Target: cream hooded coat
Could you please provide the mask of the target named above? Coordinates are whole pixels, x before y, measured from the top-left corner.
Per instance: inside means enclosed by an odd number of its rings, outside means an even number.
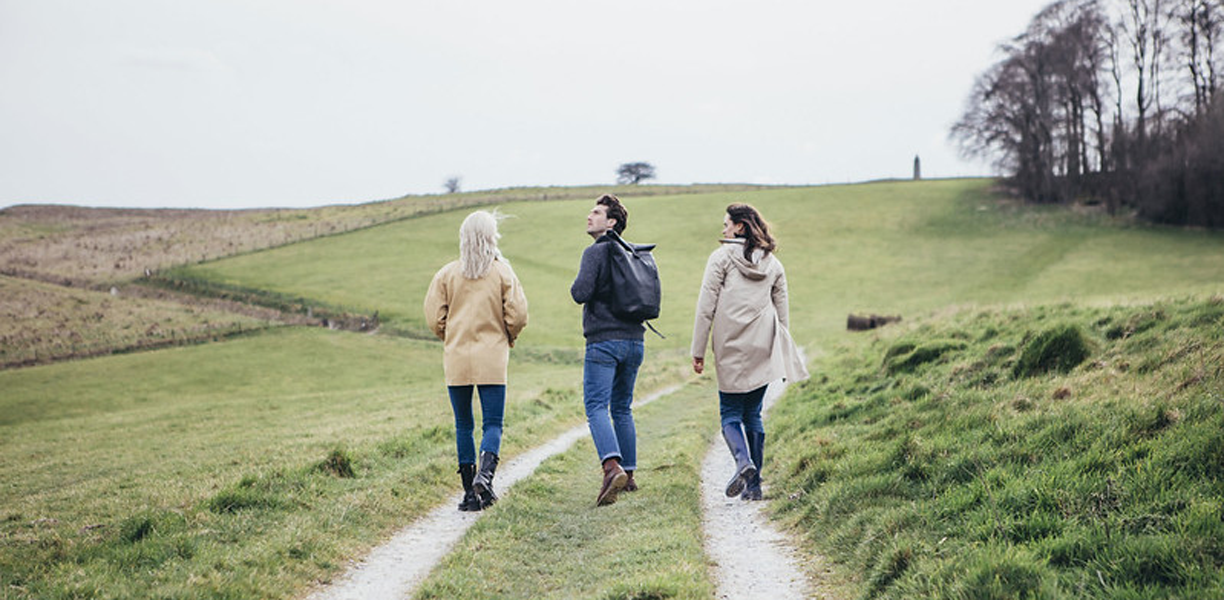
[[[783,265],[772,255],[756,250],[753,262],[744,258],[742,239],[722,239],[723,245],[711,254],[707,263],[697,304],[692,345],[692,357],[704,359],[707,342],[711,342],[720,391],[730,393],[749,392],[779,379],[795,382],[808,378],[808,372],[787,329],[788,319],[787,285]]]
[[[475,280],[464,278],[460,261],[451,262],[440,269],[431,282],[424,304],[425,317],[431,329],[444,343],[444,372],[447,385],[467,385],[506,384],[509,349],[526,325],[528,318],[528,303],[519,281],[510,266],[504,260],[496,259],[483,277]]]

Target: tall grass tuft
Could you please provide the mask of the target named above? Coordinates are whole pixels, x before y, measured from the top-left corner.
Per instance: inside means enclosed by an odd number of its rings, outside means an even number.
[[[1075,325],[1065,324],[1044,330],[1026,344],[1014,368],[1013,372],[1016,377],[1028,377],[1050,372],[1067,373],[1087,359],[1090,354],[1088,344],[1079,328]]]
[[[352,478],[356,476],[353,467],[353,460],[347,450],[342,448],[334,448],[322,462],[317,465],[317,470],[342,478]]]

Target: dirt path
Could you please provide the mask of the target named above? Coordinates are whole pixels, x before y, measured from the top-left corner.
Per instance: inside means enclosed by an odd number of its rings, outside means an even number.
[[[462,498],[462,492],[458,492],[439,507],[397,533],[329,586],[318,588],[308,596],[308,600],[359,600],[398,599],[410,596],[433,569],[483,513],[457,511],[456,506]],[[512,493],[511,487],[517,482],[531,475],[544,460],[567,450],[578,440],[590,433],[585,423],[567,431],[560,436],[499,466],[496,482],[500,495],[504,497]],[[653,393],[634,402],[635,409],[678,390],[683,386],[677,385]]]
[[[717,598],[734,599],[745,598],[798,599],[831,597],[832,590],[808,581],[801,566],[802,561],[788,539],[776,530],[763,512],[764,502],[746,502],[738,498],[727,498],[723,492],[734,471],[734,463],[720,433],[713,442],[702,464],[702,478],[701,489],[706,552],[712,559]],[[763,406],[763,413],[783,394],[786,385],[776,381],[767,391]],[[764,489],[768,492],[771,474],[767,470],[763,474]],[[765,451],[767,456],[771,449],[767,440]]]

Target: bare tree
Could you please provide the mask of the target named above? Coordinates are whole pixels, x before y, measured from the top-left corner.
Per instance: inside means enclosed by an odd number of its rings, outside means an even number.
[[[1170,18],[1179,30],[1178,40],[1181,44],[1181,57],[1187,69],[1193,93],[1194,115],[1201,115],[1209,103],[1216,87],[1215,76],[1215,45],[1221,32],[1220,13],[1222,9],[1220,0],[1177,0],[1170,12]]]
[[[649,163],[645,162],[622,163],[617,170],[617,182],[623,184],[637,184],[644,180],[655,178],[655,167]]]
[[[461,177],[457,176],[452,176],[447,179],[444,183],[444,187],[446,190],[446,192],[451,194],[456,193],[460,190]]]
[[[1166,42],[1163,19],[1162,0],[1126,0],[1124,26],[1131,52],[1132,63],[1136,80],[1135,95],[1137,116],[1136,133],[1140,153],[1144,152],[1148,130],[1149,112],[1155,107],[1159,114],[1160,108],[1160,79],[1162,55]]]
[[[950,132],[964,154],[991,158],[1007,173],[1021,195],[1033,202],[1056,202],[1083,195],[1102,197],[1111,213],[1126,205],[1135,209],[1140,216],[1157,222],[1224,227],[1224,122],[1224,98],[1216,97],[1218,63],[1215,48],[1223,30],[1224,0],[1055,0],[1037,14],[1023,33],[999,48],[1003,58],[976,79],[963,115]]]

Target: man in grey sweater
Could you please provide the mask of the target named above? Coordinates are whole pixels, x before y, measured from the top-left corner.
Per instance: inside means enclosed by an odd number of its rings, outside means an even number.
[[[603,469],[603,478],[596,504],[602,506],[614,503],[619,492],[637,490],[633,475],[636,466],[636,434],[631,407],[636,377],[644,355],[644,327],[640,321],[626,321],[614,314],[610,307],[609,251],[617,250],[607,232],[622,233],[627,225],[627,211],[615,195],[605,194],[599,198],[587,217],[587,233],[596,241],[584,250],[578,275],[571,287],[571,294],[576,303],[583,304],[583,329],[586,340],[584,367],[584,403],[589,426]]]

